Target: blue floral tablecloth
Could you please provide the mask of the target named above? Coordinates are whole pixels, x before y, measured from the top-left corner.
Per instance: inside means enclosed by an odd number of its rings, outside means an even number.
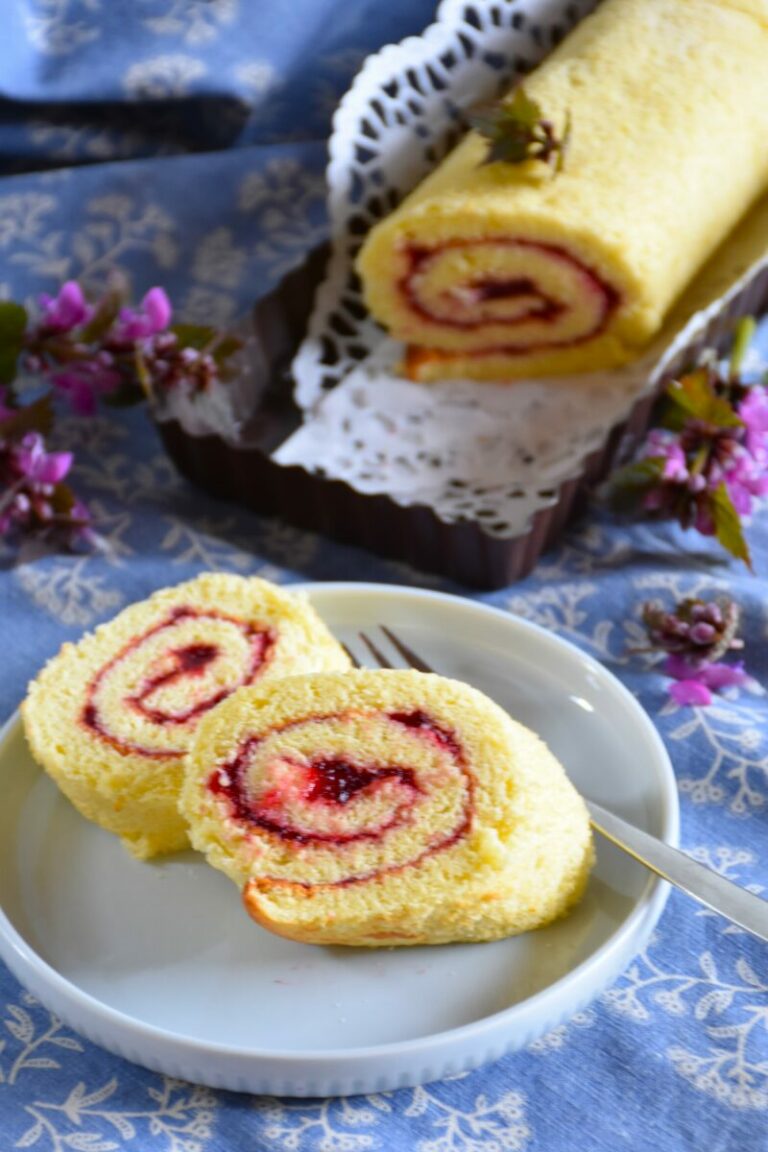
[[[226,322],[235,317],[325,234],[323,165],[330,114],[366,52],[422,28],[433,17],[433,0],[289,0],[5,0],[0,41],[0,295],[26,300],[73,277],[96,289],[114,265],[129,274],[135,294],[162,283],[186,318]],[[0,1151],[91,1152],[361,1152],[372,1149],[424,1152],[588,1152],[758,1149],[768,1144],[768,971],[766,947],[674,893],[652,939],[619,980],[586,1010],[521,1053],[453,1081],[366,1098],[296,1101],[240,1096],[179,1083],[112,1057],[60,1024],[0,966]],[[478,598],[542,624],[595,656],[635,691],[666,741],[679,780],[684,848],[721,872],[759,892],[768,885],[768,702],[759,685],[768,673],[766,598],[768,530],[764,514],[748,529],[757,574],[725,558],[715,545],[670,527],[618,526],[591,512],[521,584]],[[93,512],[104,549],[75,555],[50,553],[33,542],[0,547],[4,663],[0,701],[4,716],[16,709],[29,678],[59,646],[154,589],[215,567],[279,580],[364,579],[449,587],[436,579],[201,497],[174,473],[144,412],[63,418],[57,439],[78,453],[71,481]],[[701,709],[679,709],[668,700],[665,681],[638,653],[640,603],[729,589],[744,607],[745,662],[758,684]]]

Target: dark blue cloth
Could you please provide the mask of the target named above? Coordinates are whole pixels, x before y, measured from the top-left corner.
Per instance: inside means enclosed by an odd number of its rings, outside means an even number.
[[[113,265],[127,271],[136,294],[161,282],[185,317],[226,322],[246,308],[324,235],[324,149],[332,110],[367,51],[421,29],[433,15],[432,0],[270,0],[5,0],[0,41],[0,264],[1,293],[25,300],[75,277],[96,289]],[[761,1147],[768,1107],[768,990],[765,947],[674,893],[651,942],[611,989],[578,1016],[524,1051],[458,1080],[369,1099],[275,1102],[181,1085],[107,1055],[55,1021],[3,968],[0,973],[0,1143],[3,1149],[178,1152],[417,1150],[421,1152],[695,1151]],[[543,624],[603,662],[637,694],[667,742],[680,783],[683,845],[713,866],[761,892],[767,884],[768,707],[761,691],[735,693],[708,709],[676,709],[667,698],[665,680],[637,653],[641,601],[729,589],[744,606],[745,661],[758,682],[767,674],[765,601],[768,533],[762,516],[749,529],[757,576],[725,558],[715,545],[673,528],[617,525],[591,511],[524,583],[480,598]],[[48,553],[32,542],[0,550],[4,665],[0,705],[6,716],[19,704],[27,681],[59,646],[153,589],[213,568],[260,574],[272,579],[366,579],[444,586],[441,581],[202,497],[176,476],[144,411],[64,421],[59,424],[59,441],[78,451],[72,483],[92,508],[106,550],[76,556]]]

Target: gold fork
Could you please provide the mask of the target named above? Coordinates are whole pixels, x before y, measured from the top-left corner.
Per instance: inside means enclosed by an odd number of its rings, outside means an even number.
[[[681,851],[585,798],[593,829],[653,872],[711,909],[762,940],[768,941],[768,901],[734,883]],[[346,643],[346,651],[357,668],[376,667],[386,669],[408,668],[426,673],[435,673],[432,667],[388,627],[380,624],[379,629],[388,645],[362,631],[358,635],[359,642]],[[385,654],[384,646],[395,654],[392,658]]]

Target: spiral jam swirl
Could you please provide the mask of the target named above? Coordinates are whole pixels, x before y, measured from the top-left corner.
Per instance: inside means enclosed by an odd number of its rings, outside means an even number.
[[[554,348],[568,347],[592,339],[602,332],[620,299],[615,289],[575,256],[559,246],[527,240],[498,238],[485,240],[454,240],[431,248],[409,246],[404,253],[404,273],[399,282],[399,291],[411,312],[430,327],[420,336],[420,344],[433,346],[412,353],[445,357],[460,353],[464,355],[524,354]],[[448,334],[461,333],[454,350]],[[437,337],[444,332],[444,342]]]
[[[145,632],[132,638],[111,660],[104,664],[88,684],[80,721],[93,734],[122,753],[160,759],[181,757],[185,751],[175,733],[193,728],[197,719],[240,687],[252,683],[269,660],[275,639],[270,631],[223,613],[182,605]]]
[[[351,711],[303,718],[243,741],[233,758],[210,773],[206,785],[231,820],[238,822],[248,837],[263,876],[303,885],[352,883],[413,864],[456,843],[470,829],[473,809],[473,781],[457,738],[422,712]]]

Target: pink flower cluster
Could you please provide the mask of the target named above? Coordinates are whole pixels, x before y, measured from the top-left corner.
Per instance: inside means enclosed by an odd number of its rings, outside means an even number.
[[[31,321],[24,307],[12,301],[0,301],[5,376],[20,372],[37,375],[51,387],[45,396],[23,407],[14,386],[0,390],[0,537],[19,530],[64,535],[68,543],[90,536],[87,513],[64,481],[74,461],[71,452],[48,452],[43,436],[48,433],[54,413],[51,397],[62,397],[77,414],[93,415],[102,399],[112,405],[135,403],[176,387],[186,388],[194,395],[210,388],[217,380],[228,381],[242,368],[235,355],[244,347],[242,340],[204,325],[184,324],[171,327],[172,305],[162,287],[150,288],[136,308],[125,306],[125,286],[118,276],[112,277],[100,299],[91,304],[76,281],[65,282],[56,294],[39,297],[37,314]]]
[[[696,598],[684,598],[670,611],[650,603],[643,605],[642,618],[648,634],[651,648],[667,653],[661,670],[674,681],[669,690],[670,696],[680,705],[706,706],[712,702],[712,693],[727,687],[742,685],[749,679],[742,663],[726,664],[720,659],[729,652],[743,648],[743,641],[736,636],[741,614],[735,601],[721,595],[717,600],[707,601]]]
[[[42,435],[38,432],[28,432],[18,441],[0,439],[0,536],[9,535],[15,530],[25,531],[32,529],[54,531],[67,537],[70,543],[89,532],[89,516],[84,506],[74,499],[62,483],[72,465],[73,455],[69,452],[47,452]],[[4,394],[0,399],[0,419],[11,411],[4,406]]]
[[[738,516],[749,516],[752,512],[755,499],[768,495],[768,389],[755,385],[748,389],[745,397],[733,407],[741,423],[732,427],[713,428],[699,421],[691,421],[681,433],[658,427],[648,433],[643,455],[661,460],[661,482],[647,491],[641,503],[646,511],[661,513],[676,511],[684,501],[690,508],[689,522],[702,534],[715,535],[710,498],[723,483]]]
[[[112,396],[123,387],[138,390],[136,383],[136,357],[158,337],[172,337],[168,330],[173,315],[170,302],[163,288],[151,288],[136,309],[120,306],[120,297],[113,286],[96,305],[88,302],[78,282],[66,281],[55,296],[43,295],[38,300],[39,314],[20,336],[19,361],[26,371],[41,374],[78,414],[93,415],[100,398]],[[36,426],[28,411],[18,407],[13,391],[0,388],[0,537],[27,530],[57,536],[70,545],[91,535],[88,512],[64,482],[74,461],[72,452],[48,452],[42,435],[45,424]]]
[[[70,281],[63,284],[56,297],[40,296],[40,319],[27,335],[27,366],[46,373],[51,383],[77,414],[91,415],[96,411],[99,398],[113,394],[135,370],[133,359],[135,348],[151,343],[153,337],[166,333],[172,317],[171,304],[165,291],[158,287],[148,290],[137,309],[121,307],[116,317],[108,317],[106,325],[101,324],[98,309],[88,303],[78,282]]]
[[[653,518],[675,520],[682,526],[716,538],[720,546],[752,568],[752,560],[742,521],[753,513],[756,501],[768,495],[768,383],[751,383],[740,375],[746,354],[756,330],[755,318],[746,316],[736,322],[729,360],[722,362],[714,349],[705,349],[694,367],[669,382],[656,412],[656,426],[649,433],[638,458],[614,472],[607,487],[608,499],[618,513],[642,512]]]

